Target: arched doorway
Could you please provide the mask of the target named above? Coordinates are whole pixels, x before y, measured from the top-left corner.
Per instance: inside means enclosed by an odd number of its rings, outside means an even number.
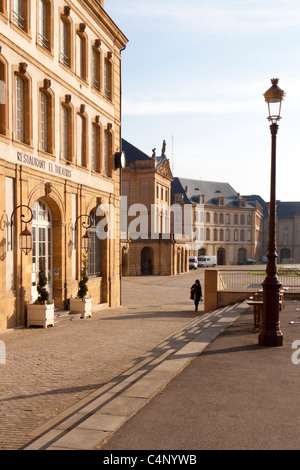
[[[245,248],[239,248],[238,253],[238,263],[242,263],[247,257],[247,253]]]
[[[280,254],[280,262],[282,263],[284,259],[288,259],[291,258],[291,250],[287,248],[283,248],[285,249],[281,249]]]
[[[225,265],[226,263],[226,253],[225,248],[220,247],[217,252],[217,264],[220,265]]]
[[[198,250],[198,256],[200,257],[201,256],[205,256],[206,254],[206,249],[204,248],[202,248]]]
[[[122,276],[127,276],[128,274],[128,249],[124,246],[122,249]]]
[[[46,204],[40,200],[39,200],[34,203],[32,210],[33,214],[32,229],[32,285],[31,290],[32,300],[35,301],[38,296],[37,288],[38,280],[38,275],[40,267],[44,267],[47,280],[47,291],[48,289],[50,299],[53,299],[53,270],[52,247],[52,218],[50,210]]]
[[[144,247],[141,252],[141,274],[144,275],[149,275],[153,274],[153,250],[149,247]]]

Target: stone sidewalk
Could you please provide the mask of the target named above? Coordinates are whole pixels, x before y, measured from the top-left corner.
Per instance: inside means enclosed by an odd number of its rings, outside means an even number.
[[[194,357],[198,355],[229,325],[243,312],[248,309],[246,303],[239,305],[231,306],[198,316],[178,332],[169,337],[139,359],[135,365],[103,386],[93,393],[49,422],[35,431],[37,438],[30,445],[26,446],[26,450],[91,450],[99,448],[104,441],[120,428],[124,423],[141,409],[181,371],[187,366]]]
[[[189,298],[189,287],[197,277],[203,282],[203,270],[174,277],[155,277],[123,278],[122,287],[122,304],[121,308],[93,311],[93,318],[81,319],[77,316],[62,315],[53,327],[15,329],[0,333],[0,340],[6,344],[6,364],[0,364],[0,450],[10,450],[22,448],[36,436],[36,429],[46,426],[48,422],[97,391],[122,373],[139,364],[140,358],[201,315],[201,311],[196,314]]]

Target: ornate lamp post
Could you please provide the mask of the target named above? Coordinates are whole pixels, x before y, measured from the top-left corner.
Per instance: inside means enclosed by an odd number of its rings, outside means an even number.
[[[263,311],[262,328],[259,337],[259,345],[266,346],[282,346],[283,342],[283,336],[280,330],[279,311],[280,290],[281,284],[277,276],[277,265],[276,222],[276,138],[278,130],[278,122],[281,118],[280,114],[281,110],[281,105],[286,92],[279,88],[278,83],[279,79],[271,79],[272,86],[264,93],[264,98],[268,105],[269,114],[268,119],[271,123],[270,127],[271,133],[272,148],[271,153],[271,179],[270,198],[269,221],[269,227],[268,260],[266,270],[267,275],[263,283]]]

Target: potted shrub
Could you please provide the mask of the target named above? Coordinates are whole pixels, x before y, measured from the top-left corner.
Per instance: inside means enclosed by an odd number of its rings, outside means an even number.
[[[80,313],[81,318],[92,317],[92,297],[87,298],[88,287],[87,282],[88,284],[88,277],[87,270],[88,272],[87,260],[85,256],[83,263],[81,274],[81,278],[78,284],[78,290],[76,298],[70,297],[70,313]]]
[[[27,305],[27,327],[31,326],[31,325],[47,327],[49,325],[54,326],[54,303],[49,300],[49,293],[46,288],[47,283],[47,279],[45,271],[45,265],[44,260],[40,260],[39,263],[38,284],[37,285],[38,297],[34,303]]]

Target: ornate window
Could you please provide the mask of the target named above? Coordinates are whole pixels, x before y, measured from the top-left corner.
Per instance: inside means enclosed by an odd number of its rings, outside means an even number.
[[[112,154],[113,141],[113,137],[111,131],[110,132],[111,126],[110,124],[107,129],[107,130],[104,131],[104,142],[103,163],[103,174],[106,176],[111,176]]]
[[[66,95],[65,101],[61,105],[61,158],[68,161],[73,161],[73,108],[69,101],[68,95]]]
[[[91,155],[92,171],[96,172],[100,172],[101,170],[101,127],[97,121],[92,123],[91,149]]]
[[[80,23],[76,36],[76,73],[82,80],[87,81],[88,75],[88,58],[87,45],[88,41],[87,40],[87,36],[85,32],[86,26],[84,23]]]
[[[13,0],[12,3],[12,24],[19,28],[21,30],[29,34],[30,30],[30,0]]]
[[[13,102],[13,116],[14,130],[13,139],[32,146],[32,118],[31,79],[27,71],[27,64],[23,62],[19,64],[18,68],[14,67],[14,88],[13,93],[14,97]]]
[[[51,0],[39,0],[39,17],[38,28],[37,41],[40,46],[44,49],[49,50],[47,51],[52,51],[53,45],[53,6]]]
[[[4,135],[8,135],[9,131],[8,130],[8,90],[7,69],[7,65],[6,61],[0,58],[0,134]]]
[[[77,114],[77,165],[84,167],[88,167],[88,155],[87,142],[88,138],[87,125],[87,118],[83,110],[81,110],[81,112]]]
[[[113,68],[112,63],[112,54],[108,53],[106,59],[105,57],[104,66],[104,94],[107,99],[112,100],[112,82],[113,84],[112,76],[112,72]]]
[[[72,69],[73,65],[73,58],[72,35],[72,23],[70,17],[70,7],[64,6],[64,11],[60,18],[60,62],[68,68]]]
[[[21,142],[25,142],[25,108],[24,85],[24,81],[19,75],[15,75],[15,139]]]
[[[39,98],[40,96],[40,117],[39,121],[40,125],[39,132],[39,149],[45,152],[50,153],[54,153],[54,97],[52,92],[49,88],[51,84],[49,79],[45,79],[44,84],[40,91]]]

